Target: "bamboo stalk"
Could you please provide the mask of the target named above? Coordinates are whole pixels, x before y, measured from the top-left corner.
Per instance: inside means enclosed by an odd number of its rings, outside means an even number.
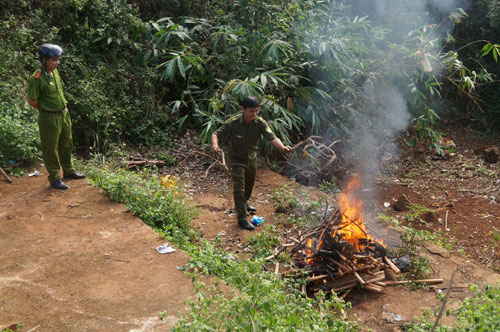
[[[353,271],[353,274],[359,282],[363,285],[365,284],[365,282],[361,277],[356,271]]]
[[[346,296],[350,293],[352,289],[349,289],[340,296],[341,299],[345,299]]]
[[[384,256],[384,258],[386,262],[393,271],[398,274],[401,272],[397,266],[395,265],[394,264],[387,256]]]
[[[429,284],[442,283],[443,281],[442,277],[437,279],[425,279],[411,280],[391,281],[385,281],[386,285],[399,285],[413,283],[427,283]]]
[[[312,277],[308,280],[311,281],[313,281],[325,279],[326,278],[330,276],[328,275],[321,275],[319,276]]]
[[[379,293],[384,293],[384,292],[383,288],[372,284],[366,284],[368,285],[364,285],[363,288],[366,289]]]
[[[356,286],[357,285],[357,281],[356,283],[348,284],[348,285],[337,288],[332,289],[332,291],[337,292],[342,291],[340,290],[350,289]]]

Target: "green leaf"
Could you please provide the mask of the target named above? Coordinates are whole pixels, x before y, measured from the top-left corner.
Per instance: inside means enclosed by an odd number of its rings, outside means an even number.
[[[265,75],[261,75],[260,78],[262,85],[262,86],[264,89],[267,83],[267,77]]]
[[[167,62],[166,63],[164,71],[162,77],[162,79],[167,80],[173,80],[173,79],[175,76],[177,68],[177,64],[176,59],[175,57]]]
[[[177,63],[179,71],[183,78],[186,79],[186,71],[181,57],[180,56],[175,59],[177,59]]]

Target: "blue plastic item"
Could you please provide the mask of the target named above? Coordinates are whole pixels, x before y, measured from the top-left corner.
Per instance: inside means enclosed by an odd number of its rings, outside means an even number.
[[[259,226],[262,222],[263,224],[264,219],[261,217],[257,216],[253,216],[253,218],[251,220],[252,224],[256,226]]]

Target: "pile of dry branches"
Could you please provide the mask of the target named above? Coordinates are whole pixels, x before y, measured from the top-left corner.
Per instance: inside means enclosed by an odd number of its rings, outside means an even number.
[[[353,288],[360,288],[379,293],[384,293],[384,286],[414,282],[439,283],[443,279],[434,279],[403,281],[395,281],[400,271],[391,260],[387,257],[385,248],[376,241],[365,239],[359,239],[359,248],[356,248],[343,239],[340,231],[343,227],[341,214],[339,209],[333,209],[330,213],[326,213],[319,225],[311,227],[299,233],[298,238],[288,237],[294,244],[286,244],[265,260],[271,260],[284,251],[288,249],[292,260],[293,268],[282,273],[289,276],[303,277],[304,273],[309,276],[308,283],[304,285],[303,292],[308,295],[313,295],[320,290],[327,294],[332,292],[341,293],[344,298]]]

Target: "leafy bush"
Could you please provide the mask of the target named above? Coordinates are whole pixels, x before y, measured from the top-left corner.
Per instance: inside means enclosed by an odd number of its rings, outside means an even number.
[[[343,320],[339,314],[345,304],[342,300],[336,297],[319,301],[307,298],[299,291],[299,287],[290,281],[284,280],[274,273],[264,272],[263,267],[265,263],[263,259],[240,260],[227,254],[219,245],[203,242],[201,247],[189,250],[191,259],[187,266],[196,281],[199,272],[215,275],[223,279],[229,286],[237,288],[237,293],[231,294],[228,298],[219,288],[217,284],[210,289],[202,283],[198,283],[197,288],[196,299],[189,302],[190,310],[177,324],[173,331],[356,331],[360,330],[356,323]]]
[[[98,163],[89,162],[85,166],[85,170],[88,176],[91,180],[91,183],[104,189],[111,199],[123,203],[135,214],[139,217],[147,224],[155,228],[158,232],[178,246],[184,245],[193,241],[196,237],[197,233],[190,228],[191,220],[194,214],[193,210],[187,207],[182,198],[178,193],[179,187],[174,190],[170,190],[163,187],[159,179],[150,172],[146,171],[138,174],[121,170],[114,171]]]
[[[9,159],[18,162],[26,161],[33,162],[40,156],[40,146],[37,119],[37,111],[26,105],[16,106],[18,105],[10,105],[0,100],[0,165],[6,165]]]

